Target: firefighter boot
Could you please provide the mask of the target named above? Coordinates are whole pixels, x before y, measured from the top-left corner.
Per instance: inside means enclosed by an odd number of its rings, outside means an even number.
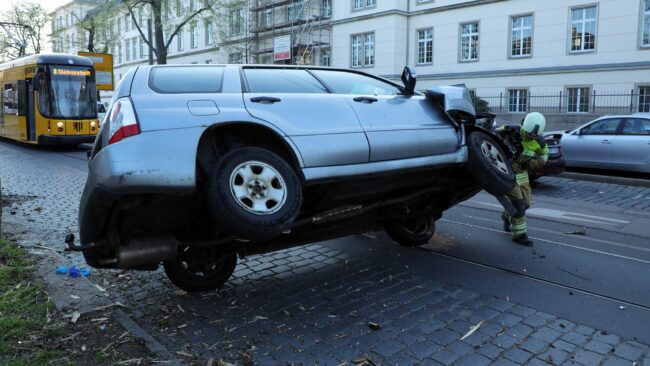
[[[515,243],[520,244],[526,246],[533,246],[533,241],[526,235],[528,234],[524,234],[522,235],[512,239]]]

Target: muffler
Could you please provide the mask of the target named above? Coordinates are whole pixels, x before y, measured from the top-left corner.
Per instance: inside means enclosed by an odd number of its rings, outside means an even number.
[[[172,235],[160,235],[158,236],[134,238],[129,240],[125,245],[119,247],[117,251],[117,268],[124,269],[149,265],[156,264],[176,258],[178,243]]]

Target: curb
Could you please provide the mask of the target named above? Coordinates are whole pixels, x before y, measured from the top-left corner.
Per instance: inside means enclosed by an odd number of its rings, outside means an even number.
[[[603,183],[622,185],[639,187],[650,188],[650,179],[634,178],[621,177],[601,175],[595,174],[579,173],[571,172],[565,172],[554,176],[560,178],[571,179]]]

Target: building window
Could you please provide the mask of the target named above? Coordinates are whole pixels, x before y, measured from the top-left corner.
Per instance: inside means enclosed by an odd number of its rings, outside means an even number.
[[[143,24],[143,10],[141,6],[138,10],[138,21],[141,27]]]
[[[228,62],[231,64],[241,64],[243,59],[242,54],[241,52],[235,52],[237,53],[233,53],[229,54],[228,58]]]
[[[287,11],[288,21],[291,22],[298,20],[301,18],[303,7],[303,1],[299,1],[292,3],[287,7]]]
[[[596,39],[597,13],[597,6],[588,6],[590,7],[571,9],[571,40],[570,51],[574,53],[591,51],[595,49]]]
[[[211,23],[211,20],[207,20],[204,22],[205,30],[205,45],[207,46],[212,45],[213,41],[213,31]]]
[[[650,47],[650,0],[644,0],[642,9],[643,13],[642,30],[641,43],[641,47]]]
[[[353,10],[361,10],[367,8],[371,8],[376,6],[376,0],[353,0]]]
[[[213,63],[211,59],[207,59],[209,60],[205,60],[205,64],[212,64]]]
[[[638,110],[638,112],[650,112],[650,86],[640,86],[639,89]]]
[[[229,32],[230,36],[235,36],[243,34],[244,28],[244,8],[238,8],[230,11],[229,16]]]
[[[129,25],[129,16],[128,14],[124,16],[124,31],[127,32],[130,30]]]
[[[433,43],[433,29],[426,29],[417,31],[417,54],[416,56],[417,64],[428,64],[432,63]]]
[[[182,51],[183,49],[183,31],[181,28],[176,35],[177,39],[177,49],[178,51]]]
[[[138,37],[133,37],[131,41],[132,49],[132,56],[133,60],[136,60],[137,58],[137,53],[136,53],[138,45],[137,46],[137,41]]]
[[[321,53],[321,66],[330,66],[330,50],[322,50]]]
[[[118,63],[122,64],[122,48],[121,44],[119,44],[117,49],[117,53]]]
[[[130,39],[127,39],[125,42],[125,49],[126,53],[125,55],[125,59],[127,62],[130,61],[130,56],[131,58],[130,51]]]
[[[461,53],[460,57],[461,61],[474,61],[478,60],[479,54],[479,24],[475,22],[473,23],[467,23],[461,25]]]
[[[330,18],[332,15],[332,0],[322,0],[322,2],[321,13],[323,18]]]
[[[196,0],[189,0],[189,5],[190,11],[195,11],[196,9]]]
[[[532,15],[528,15],[524,16],[514,17],[511,20],[511,57],[526,57],[532,54],[533,21]]]
[[[522,113],[527,112],[528,102],[528,90],[524,89],[511,89],[507,92],[509,92],[509,112],[514,113]]]
[[[176,16],[180,16],[182,11],[182,4],[181,0],[176,0]]]
[[[567,112],[572,113],[584,113],[588,112],[589,107],[590,95],[590,88],[586,87],[580,87],[576,88],[567,88]]]
[[[194,23],[194,25],[191,25],[190,30],[191,44],[191,48],[196,48],[198,45],[198,40],[197,27]]]
[[[273,24],[273,8],[264,10],[263,17],[263,26],[267,27],[271,27]]]
[[[352,35],[352,67],[370,67],[374,66],[375,56],[375,37],[374,33],[362,34]]]
[[[141,58],[145,57],[144,45],[144,41],[142,37],[140,37],[139,40],[139,52],[140,58]]]

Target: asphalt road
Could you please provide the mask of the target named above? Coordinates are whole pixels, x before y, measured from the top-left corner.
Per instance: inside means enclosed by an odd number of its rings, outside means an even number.
[[[324,270],[316,262],[301,261],[314,272],[289,267],[290,292],[310,291],[327,293],[340,268],[358,268],[358,278],[344,277],[345,281],[372,282],[364,277],[367,266],[391,279],[402,275],[405,268],[410,272],[403,285],[435,289],[442,284],[442,297],[454,299],[467,290],[475,301],[485,296],[520,306],[533,312],[579,325],[575,328],[604,330],[603,334],[615,334],[627,340],[641,342],[638,346],[647,355],[650,333],[650,233],[650,189],[543,177],[535,187],[533,208],[529,212],[529,234],[536,241],[533,248],[518,246],[502,231],[499,205],[493,197],[482,193],[448,211],[437,223],[437,236],[423,248],[401,248],[381,233],[370,233],[321,243],[275,257],[279,262],[288,258],[313,258],[304,253],[317,252],[330,259],[332,264]],[[27,189],[29,179],[39,179],[33,168],[53,171],[53,177],[63,173],[75,180],[71,195],[79,195],[86,169],[86,152],[72,149],[41,149],[0,141],[0,173],[3,179],[3,193],[38,195],[38,182]],[[264,265],[262,258],[256,257],[240,264],[232,282],[235,299],[248,297],[240,287],[255,286],[257,302],[241,314],[248,316],[251,311],[268,307],[276,290],[276,282],[282,282],[287,276]],[[182,344],[197,341],[196,332],[204,331],[215,337],[223,337],[222,330],[204,328],[197,323],[194,335],[181,339],[169,338],[152,325],[148,329],[173,351]],[[147,296],[168,296],[174,289],[168,285],[162,290],[157,286],[119,294],[134,302]],[[492,363],[504,358],[519,364],[543,360],[547,356],[526,350],[538,357],[519,362],[505,353],[513,350],[503,347],[503,354],[492,356],[482,353]],[[183,303],[210,317],[215,305],[206,304],[201,297],[187,299]],[[448,362],[429,355],[436,362],[474,364],[468,357],[474,353],[455,350],[455,358]],[[395,357],[407,355],[402,351],[386,354],[374,348],[372,354],[388,363],[395,363]],[[141,323],[153,322],[155,315],[148,315],[142,308],[129,314]],[[592,364],[606,363],[623,356],[610,349]],[[572,361],[587,347],[590,353],[599,354],[583,344],[570,351]],[[331,315],[342,304],[323,299]],[[297,360],[288,356],[277,356],[270,347],[267,356],[276,360]],[[377,320],[386,323],[393,320],[381,309]],[[35,230],[56,231],[56,227],[40,226],[32,223]],[[424,364],[430,363],[408,352],[408,357]],[[437,320],[453,327],[441,313]],[[345,345],[357,351],[360,345],[351,343]],[[294,326],[309,324],[296,318]],[[473,346],[475,350],[486,349],[481,343]],[[546,352],[558,350],[554,342]],[[505,316],[508,310],[493,306]],[[408,343],[395,336],[398,341],[409,349]],[[296,291],[296,283],[308,284]],[[405,295],[403,304],[411,304]],[[41,206],[57,204],[38,202]],[[327,354],[340,355],[339,350]],[[360,292],[371,298],[373,294]],[[346,358],[333,357],[338,361]],[[205,349],[198,354],[205,355]]]

